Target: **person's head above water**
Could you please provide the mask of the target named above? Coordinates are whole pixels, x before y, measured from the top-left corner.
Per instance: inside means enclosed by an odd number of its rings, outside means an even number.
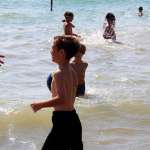
[[[115,23],[116,19],[114,14],[110,12],[106,14],[105,20],[107,20],[107,23],[110,25],[114,25],[115,27]]]
[[[115,21],[116,19],[114,14],[112,13],[107,13],[106,17],[105,17],[107,21],[111,20],[109,21]]]
[[[143,16],[143,7],[141,5],[138,9],[139,13],[138,11],[138,16]]]
[[[63,21],[71,22],[73,20],[74,16],[75,15],[71,12],[67,11],[64,13],[65,20],[62,21],[65,22]]]
[[[140,11],[138,12],[142,12],[143,11],[143,7],[141,5],[138,10]]]

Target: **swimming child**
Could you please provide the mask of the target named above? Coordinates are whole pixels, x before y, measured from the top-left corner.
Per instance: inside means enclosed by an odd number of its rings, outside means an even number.
[[[63,23],[64,21],[64,26],[63,24],[64,28],[64,34],[67,35],[71,35],[79,37],[78,36],[78,35],[74,33],[73,34],[72,28],[76,27],[72,24],[72,23],[74,16],[75,15],[71,12],[67,11],[64,13],[65,20],[62,20]]]
[[[115,23],[116,19],[114,14],[112,13],[108,13],[105,18],[105,19],[107,22],[108,23],[104,23],[104,31],[103,35],[104,39],[112,39],[114,42],[116,39],[116,34],[114,29],[115,25]]]
[[[74,106],[78,81],[77,75],[73,68],[71,66],[69,62],[72,57],[75,56],[80,46],[80,44],[76,38],[63,36],[58,36],[53,39],[54,40],[51,52],[52,61],[58,64],[58,71],[53,74],[53,77],[51,85],[52,98],[50,100],[33,103],[32,102],[31,106],[34,112],[36,112],[41,109],[43,108],[52,107],[54,108],[52,119],[53,125],[52,129],[47,138],[41,150],[83,150],[82,135],[82,128],[80,120],[77,113],[76,112]]]
[[[78,84],[76,96],[83,96],[85,93],[85,72],[87,68],[88,64],[88,63],[83,61],[82,58],[85,53],[86,49],[85,45],[81,44],[80,49],[79,48],[78,52],[75,56],[73,62],[71,62],[71,65],[76,72],[78,77]]]
[[[139,13],[138,11],[138,16],[143,16],[143,7],[141,5],[138,9]]]
[[[5,63],[4,62],[2,59],[6,56],[3,55],[0,55],[0,66]]]

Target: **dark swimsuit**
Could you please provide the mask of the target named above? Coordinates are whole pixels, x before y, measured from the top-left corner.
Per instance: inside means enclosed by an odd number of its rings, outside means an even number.
[[[51,85],[53,77],[53,74],[52,73],[48,76],[47,81],[47,86],[50,91],[51,91]]]
[[[83,96],[85,93],[85,83],[78,85],[77,89],[76,96]]]

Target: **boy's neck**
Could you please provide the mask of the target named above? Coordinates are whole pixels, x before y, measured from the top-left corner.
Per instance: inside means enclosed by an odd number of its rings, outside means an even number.
[[[76,58],[75,57],[74,62],[79,63],[83,62],[81,58]]]
[[[68,60],[59,64],[57,65],[59,65],[59,69],[62,70],[69,67],[69,61]]]

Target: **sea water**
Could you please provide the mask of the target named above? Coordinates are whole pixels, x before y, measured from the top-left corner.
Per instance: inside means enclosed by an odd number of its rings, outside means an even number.
[[[50,11],[50,0],[0,0],[0,54],[5,55],[5,64],[0,69],[0,150],[40,150],[45,139],[52,126],[51,119],[52,109],[44,109],[35,114],[31,111],[30,104],[34,101],[46,100],[52,97],[46,86],[46,79],[50,73],[56,70],[57,66],[51,62],[50,49],[52,42],[53,36],[63,34],[62,19],[64,19],[63,15],[65,11],[71,11],[75,14],[73,24],[75,25],[74,32],[82,36],[82,42],[86,45],[87,49],[84,59],[89,65],[86,74],[86,96],[77,98],[75,107],[81,119],[83,128],[83,141],[85,150],[150,150],[150,55],[150,0],[70,0],[54,0],[53,12]],[[103,25],[107,12],[113,12],[116,17],[116,25],[115,29],[118,43],[114,43],[106,41],[102,38],[103,29]],[[137,16],[139,6],[143,6],[144,10],[144,16],[140,17]]]

